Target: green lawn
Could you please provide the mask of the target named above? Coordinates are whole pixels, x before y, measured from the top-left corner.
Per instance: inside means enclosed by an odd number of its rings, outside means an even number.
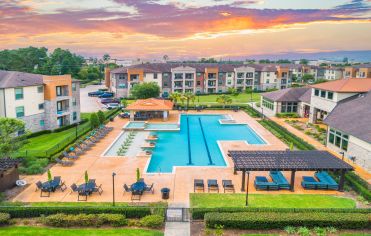
[[[218,104],[216,101],[216,100],[219,95],[217,94],[210,94],[212,95],[208,95],[196,96],[195,101],[196,105],[198,102],[198,97],[199,99],[200,104]],[[232,104],[240,104],[250,102],[251,96],[251,94],[242,93],[237,96],[234,96],[230,95],[230,96],[232,99]],[[260,101],[260,97],[261,97],[260,93],[253,93],[253,94],[252,98],[254,102]]]
[[[351,199],[327,195],[291,194],[249,194],[249,206],[254,207],[293,208],[355,208],[355,201]],[[191,202],[191,207],[209,208],[216,207],[245,207],[245,194],[191,194],[190,198]]]
[[[162,236],[163,234],[162,232],[153,230],[135,229],[67,229],[57,228],[35,227],[0,227],[0,235],[5,236],[20,236],[18,235],[27,236],[35,236],[33,235],[42,236],[47,236],[51,235],[56,236],[98,236],[102,235],[107,236],[119,235],[132,236]]]

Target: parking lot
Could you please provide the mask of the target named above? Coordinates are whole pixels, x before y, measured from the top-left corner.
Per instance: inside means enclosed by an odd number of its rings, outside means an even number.
[[[103,85],[90,85],[88,86],[80,89],[80,96],[81,112],[84,113],[96,112],[102,109],[105,109],[101,103],[99,101],[101,100],[97,97],[89,97],[88,94],[90,92],[96,91],[99,89],[105,88],[105,86]]]

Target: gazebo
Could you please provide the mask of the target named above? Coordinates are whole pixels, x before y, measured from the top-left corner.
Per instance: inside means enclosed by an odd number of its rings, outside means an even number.
[[[355,170],[352,166],[326,151],[313,150],[305,151],[295,151],[287,150],[285,151],[229,151],[229,155],[232,159],[234,163],[234,172],[242,171],[242,186],[241,191],[245,191],[245,173],[251,171],[291,171],[290,191],[294,191],[295,175],[296,171],[327,171],[340,172],[339,191],[343,191],[345,175],[345,172]]]
[[[150,99],[140,99],[129,105],[124,109],[128,110],[130,113],[130,120],[145,120],[153,118],[161,118],[165,121],[168,119],[170,110],[174,109],[173,108],[173,102],[169,101],[169,100],[153,98],[148,98]]]
[[[16,182],[19,178],[18,166],[21,160],[17,159],[5,158],[0,158],[0,192],[2,192],[6,190],[15,186]]]

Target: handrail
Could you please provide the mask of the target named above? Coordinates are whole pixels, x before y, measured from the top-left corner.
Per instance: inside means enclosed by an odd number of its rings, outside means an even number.
[[[214,165],[213,161],[212,163],[212,159],[211,157],[209,148],[207,143],[206,138],[202,124],[201,119],[200,117],[198,118],[201,129],[201,133],[202,131],[203,138],[207,152],[209,160],[209,165]]]
[[[188,146],[188,156],[189,160],[188,165],[193,165],[192,161],[191,152],[190,136],[189,121],[189,117],[187,117],[187,130]]]

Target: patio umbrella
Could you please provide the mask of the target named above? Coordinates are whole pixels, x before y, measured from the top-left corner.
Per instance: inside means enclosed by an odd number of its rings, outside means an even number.
[[[88,183],[89,179],[88,173],[89,172],[85,171],[85,176],[84,174],[85,182],[86,183]]]
[[[48,180],[49,182],[52,181],[52,176],[50,170],[50,168],[47,172]]]
[[[138,182],[140,178],[140,172],[138,167],[136,170],[136,178]]]

